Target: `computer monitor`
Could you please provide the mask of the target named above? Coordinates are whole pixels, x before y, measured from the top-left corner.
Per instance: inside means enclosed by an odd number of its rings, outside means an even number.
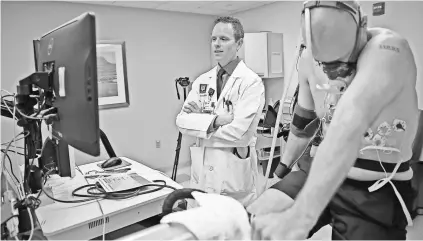
[[[37,71],[42,72],[53,70],[52,86],[54,90],[55,98],[52,105],[57,108],[59,120],[53,123],[53,135],[63,140],[68,144],[77,149],[85,153],[95,156],[100,154],[98,97],[96,53],[96,36],[95,15],[91,13],[84,13],[78,17],[62,25],[42,36],[34,47],[37,48]]]
[[[52,139],[48,138],[43,144],[40,168],[52,164],[56,165],[59,176],[73,176],[74,169],[69,156],[68,144],[76,149],[93,156],[100,156],[100,138],[97,75],[96,50],[96,36],[95,15],[91,13],[85,13],[54,29],[33,42],[36,72],[19,82],[17,100],[18,108],[29,115],[34,113],[34,105],[38,104],[42,110],[53,109],[51,113],[44,113],[47,115],[52,114],[53,118],[48,121],[52,126]],[[33,133],[38,131],[38,125],[32,123],[38,121],[26,118],[22,125],[29,132]],[[32,96],[40,95],[36,102]],[[27,159],[32,157],[26,157],[25,164],[29,164]]]

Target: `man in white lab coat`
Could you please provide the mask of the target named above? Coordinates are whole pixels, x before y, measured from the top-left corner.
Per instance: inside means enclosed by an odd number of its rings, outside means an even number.
[[[216,193],[231,196],[246,206],[257,197],[258,179],[257,157],[255,148],[256,142],[256,130],[265,101],[264,86],[260,77],[245,65],[243,61],[237,57],[237,51],[242,47],[244,34],[242,26],[238,19],[230,17],[221,17],[215,20],[211,40],[212,53],[218,63],[214,68],[198,77],[192,84],[192,88],[181,111],[176,118],[176,123],[182,134],[197,137],[196,145],[190,147],[192,164],[191,169],[191,187],[203,190],[209,193]]]

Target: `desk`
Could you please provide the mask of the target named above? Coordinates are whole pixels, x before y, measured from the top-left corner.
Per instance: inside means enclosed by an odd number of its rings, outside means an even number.
[[[105,200],[91,201],[83,203],[61,203],[55,202],[48,204],[41,205],[35,212],[44,235],[49,239],[55,240],[64,239],[68,240],[85,239],[91,239],[102,235],[103,231],[103,213],[105,222],[105,233],[111,232],[161,213],[161,210],[165,197],[174,190],[167,188],[163,188],[162,190],[137,196],[132,198],[119,200]],[[76,200],[80,197],[72,197],[71,192],[76,188],[87,184],[87,181],[90,183],[95,183],[95,179],[87,179],[77,170],[75,177],[69,178],[53,177],[47,181],[45,187],[52,186],[54,197],[61,200]],[[145,166],[137,162],[124,157],[120,157],[131,164],[131,171],[135,171],[149,181],[156,180],[164,180],[166,184],[179,189],[183,187],[158,171]],[[80,166],[80,170],[84,173],[90,170],[102,170],[96,165],[100,162],[96,162]],[[44,193],[40,197],[45,204],[46,197]]]

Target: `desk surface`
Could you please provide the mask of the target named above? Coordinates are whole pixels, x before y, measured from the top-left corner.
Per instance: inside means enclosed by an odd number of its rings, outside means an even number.
[[[76,229],[80,226],[91,223],[94,220],[103,220],[103,216],[108,224],[110,217],[116,214],[130,211],[138,207],[139,208],[148,204],[163,201],[166,196],[174,190],[168,188],[164,188],[158,191],[133,197],[128,199],[114,200],[104,200],[92,201],[81,203],[64,203],[49,201],[47,202],[48,197],[43,193],[40,197],[43,203],[36,211],[37,217],[43,232],[46,237],[55,236],[59,233]],[[81,173],[77,170],[74,178],[53,176],[47,181],[45,188],[51,186],[54,197],[60,200],[78,200],[82,198],[72,196],[72,191],[81,186],[95,183],[97,179],[85,179],[81,172],[84,173],[91,170],[102,170],[96,165],[100,162],[96,162],[80,166]],[[149,181],[158,180],[164,180],[166,184],[178,188],[183,187],[158,171],[145,166],[142,164],[124,157],[120,157],[133,165],[130,166],[132,172],[134,171]],[[107,232],[115,230],[123,227],[128,224],[123,223],[120,225],[109,225]],[[147,217],[140,216],[141,219],[132,221],[134,223],[140,221]],[[150,216],[159,214],[160,210],[156,210]],[[84,193],[86,189],[82,189],[80,193]],[[89,229],[98,225],[91,225]],[[91,237],[85,237],[88,239],[96,236]]]

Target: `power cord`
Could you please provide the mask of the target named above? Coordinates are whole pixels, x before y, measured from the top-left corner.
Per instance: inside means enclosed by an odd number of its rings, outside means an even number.
[[[90,184],[79,187],[75,189],[72,193],[73,196],[82,197],[87,197],[96,198],[101,197],[102,199],[106,199],[115,200],[131,198],[136,196],[150,193],[155,192],[161,190],[166,187],[175,190],[177,189],[173,187],[168,185],[167,186],[165,180],[153,180],[153,183],[149,184],[143,185],[134,189],[124,191],[112,192],[106,192],[98,183],[94,184]],[[88,194],[81,194],[75,193],[85,188],[89,188],[86,190]],[[158,187],[154,189],[144,190],[148,187]],[[156,183],[164,183],[162,184],[154,184]]]
[[[102,240],[104,241],[105,239],[106,230],[105,229],[106,225],[106,221],[105,217],[104,212],[101,205],[99,200],[97,200],[98,205],[100,209],[102,216],[103,223],[102,228]]]
[[[41,183],[41,189],[44,194],[49,198],[54,201],[64,203],[81,203],[91,201],[96,199],[101,197],[98,197],[94,198],[79,200],[61,200],[53,197],[45,190],[44,185],[47,180],[47,178],[52,171],[54,171],[54,168],[53,168],[48,171],[47,172],[44,177],[43,181]],[[86,186],[85,184],[84,186]]]
[[[41,203],[41,200],[33,196],[29,196],[24,199],[17,202],[14,206],[14,208],[19,208],[26,207],[34,209],[34,210],[38,208]]]
[[[99,199],[96,200],[102,215],[102,223],[103,221],[102,230],[102,239],[103,241],[105,240],[106,228],[106,222],[105,215],[103,210]],[[80,166],[76,166],[76,168],[83,176],[84,174],[79,167]],[[89,184],[87,178],[85,178],[85,179],[87,183],[88,184]]]
[[[10,235],[9,231],[6,227],[6,223],[11,220],[11,219],[16,217],[17,218],[22,219],[26,218],[25,215],[25,210],[29,218],[30,224],[30,229],[26,230],[25,224],[21,228],[21,224],[19,224],[19,229],[23,228],[24,229],[19,231],[22,236],[24,232],[31,231],[27,240],[29,241],[32,239],[34,232],[35,227],[32,212],[34,210],[40,205],[41,201],[38,199],[32,196],[28,196],[22,200],[18,200],[13,206],[13,208],[18,210],[19,214],[15,215],[13,215],[0,224],[2,225],[2,239],[4,238],[5,239]],[[14,236],[16,240],[19,240],[18,236]]]
[[[46,195],[48,197],[53,200],[57,202],[68,203],[79,203],[91,201],[98,199],[107,199],[114,200],[125,199],[141,195],[158,191],[164,188],[168,188],[176,190],[176,188],[166,184],[165,180],[153,180],[153,183],[143,185],[133,189],[123,191],[111,192],[106,192],[98,183],[94,184],[89,184],[81,186],[72,191],[72,196],[79,197],[86,197],[86,199],[78,200],[60,200],[56,198],[50,196],[44,187],[44,184],[42,184],[42,190]],[[76,193],[85,188],[89,188],[86,190],[87,194],[82,194]],[[150,190],[144,190],[148,187],[158,187]],[[47,175],[53,170],[51,170],[45,174]],[[161,184],[155,184],[157,183],[163,183]]]
[[[15,135],[12,141],[8,142],[6,147],[3,152],[2,161],[0,165],[0,177],[4,170],[5,171],[11,176],[10,172],[5,168],[5,164],[6,158],[7,157],[10,162],[9,161],[11,168],[10,167],[12,173],[13,172],[12,163],[10,158],[8,155],[9,150],[13,142],[15,142],[16,138],[21,135],[24,134],[24,138],[30,134],[28,133],[22,132],[17,135]],[[24,199],[26,195],[25,194],[24,188],[22,183],[17,179],[15,173],[13,173],[13,175],[17,181],[18,182],[14,184],[16,185],[19,199]],[[6,188],[8,188],[8,185],[6,185]],[[12,179],[11,179],[12,181],[14,180]]]
[[[4,235],[9,236],[10,234],[5,224],[13,218],[19,217],[21,212],[26,209],[29,216],[30,224],[30,233],[28,241],[32,239],[34,231],[34,221],[32,215],[32,209],[40,204],[40,200],[33,197],[28,197],[25,192],[23,185],[19,180],[13,171],[13,167],[11,159],[7,152],[14,152],[16,158],[16,154],[19,154],[25,156],[26,151],[24,147],[24,153],[20,153],[16,151],[17,148],[16,143],[18,135],[26,134],[21,139],[27,137],[29,133],[22,132],[16,136],[15,128],[16,124],[16,117],[18,117],[15,110],[19,111],[15,104],[15,98],[13,102],[4,100],[5,97],[11,96],[15,96],[9,92],[2,89],[2,91],[9,93],[9,95],[1,97],[1,106],[2,111],[7,109],[11,115],[13,121],[14,127],[13,129],[14,137],[12,141],[6,143],[2,143],[2,145],[6,145],[6,148],[1,150],[3,154],[2,161],[0,167],[0,172],[6,171],[9,175],[14,177],[17,182],[16,185],[18,198],[16,198],[17,202],[13,205],[13,209],[18,212],[2,223],[2,239]],[[8,160],[10,165],[10,169],[11,175],[5,166],[5,161],[6,157]],[[12,143],[15,150],[9,150],[10,147],[12,147]],[[15,239],[19,240],[17,235],[13,234]],[[9,108],[9,104],[13,107],[13,111]],[[8,186],[6,183],[6,188],[8,191]]]
[[[35,227],[34,223],[34,219],[32,213],[32,211],[38,208],[41,203],[39,199],[32,196],[28,196],[22,200],[19,200],[14,206],[14,208],[19,210],[20,215],[25,215],[25,211],[24,213],[25,208],[28,215],[30,223],[30,234],[28,240],[29,241],[32,239],[34,232]],[[24,229],[23,232],[27,232]],[[15,238],[18,240],[16,236]],[[15,215],[18,216],[19,218],[19,215]]]
[[[1,223],[1,225],[4,225],[5,224],[10,220],[15,217],[19,217],[19,215],[13,215],[11,216]]]
[[[18,184],[20,182],[19,180],[14,173],[12,166],[12,162],[10,157],[7,153],[7,150],[5,149],[1,149],[1,153],[2,151],[3,153],[7,158],[9,162],[10,166],[10,169],[11,173],[16,180]]]
[[[16,153],[17,154],[23,156],[25,156],[25,154],[20,152],[18,152],[14,150],[8,150],[8,152]],[[2,147],[1,152],[5,153],[6,149],[3,149]]]

